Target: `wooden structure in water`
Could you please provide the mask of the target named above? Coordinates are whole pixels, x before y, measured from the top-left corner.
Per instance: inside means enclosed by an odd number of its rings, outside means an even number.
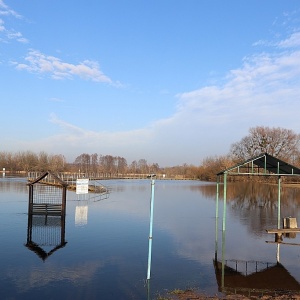
[[[28,220],[27,237],[27,241],[25,245],[28,249],[34,252],[44,261],[57,250],[63,247],[68,243],[65,240],[65,226],[66,204],[66,193],[68,185],[54,174],[48,171],[29,183]],[[53,177],[52,180],[55,180],[55,185],[50,185],[44,182],[44,179],[49,176]],[[50,246],[50,251],[48,250]]]
[[[278,206],[277,204],[278,212],[278,220],[276,229],[280,229],[281,217],[281,203],[280,205],[281,197],[281,179],[283,176],[288,177],[295,176],[300,177],[300,169],[271,155],[267,153],[263,153],[255,157],[247,160],[229,168],[218,173],[217,176],[217,185],[216,208],[216,218],[218,218],[218,210],[219,190],[220,178],[224,177],[223,178],[223,186],[224,184],[223,197],[224,200],[222,230],[225,231],[226,223],[226,211],[227,189],[227,180],[228,176],[245,176],[249,177],[254,176],[264,176],[268,177],[270,176],[277,177],[278,191]]]
[[[270,290],[274,290],[276,295],[281,290],[295,290],[299,293],[300,285],[279,262],[279,250],[280,244],[298,245],[290,243],[282,243],[282,236],[292,237],[300,231],[295,218],[284,218],[281,227],[281,183],[282,177],[288,177],[295,176],[300,178],[300,169],[267,153],[263,153],[255,157],[251,158],[218,173],[217,178],[216,205],[216,220],[215,227],[216,231],[215,250],[215,257],[214,264],[220,292],[238,293],[243,294],[255,291],[268,294]],[[277,178],[278,191],[277,200],[277,228],[270,229],[266,229],[266,232],[275,235],[275,242],[277,245],[277,262],[273,266],[261,269],[250,274],[244,274],[228,266],[225,257],[225,242],[226,220],[227,180],[229,176],[243,176],[246,178],[253,176],[263,176],[267,177],[272,176]],[[222,230],[222,261],[218,260],[218,238],[219,198],[219,188],[223,178],[223,207]]]
[[[65,215],[66,209],[66,193],[68,184],[63,181],[57,176],[51,172],[47,171],[34,180],[28,183],[29,189],[29,198],[28,211],[30,214],[34,214],[55,215]],[[50,185],[45,183],[44,179],[49,176],[54,180],[55,184]]]

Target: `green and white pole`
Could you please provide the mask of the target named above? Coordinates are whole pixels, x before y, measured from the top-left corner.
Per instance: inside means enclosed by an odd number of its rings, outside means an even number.
[[[149,237],[149,241],[148,260],[148,265],[147,276],[147,280],[151,279],[150,278],[151,266],[152,246],[152,236],[153,220],[154,202],[154,197],[155,179],[156,175],[154,174],[152,174],[148,177],[151,178],[151,190],[150,209],[150,224]]]

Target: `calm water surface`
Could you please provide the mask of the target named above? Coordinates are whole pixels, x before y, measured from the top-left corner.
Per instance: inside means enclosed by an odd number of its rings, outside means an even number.
[[[208,295],[220,293],[220,286],[231,288],[247,287],[250,279],[269,276],[271,282],[278,270],[277,260],[280,260],[280,271],[292,284],[286,288],[300,291],[300,242],[298,236],[285,237],[279,248],[274,236],[266,233],[266,228],[277,228],[277,186],[258,186],[251,183],[228,185],[226,236],[222,241],[222,212],[223,202],[220,196],[218,226],[216,231],[216,184],[196,181],[156,181],[155,186],[154,219],[150,289],[148,293],[146,284],[148,249],[149,221],[151,186],[150,180],[114,180],[101,182],[112,189],[108,199],[93,198],[92,194],[79,196],[68,190],[67,197],[67,211],[64,226],[56,219],[48,219],[46,226],[44,218],[35,218],[33,222],[34,231],[30,231],[28,213],[28,190],[25,178],[14,178],[2,177],[0,181],[0,214],[1,264],[0,283],[1,299],[154,299],[170,290],[177,289],[195,288]],[[282,216],[294,216],[299,220],[300,208],[300,189],[290,188],[282,188]],[[36,242],[43,251],[26,247],[29,238]],[[234,277],[220,274],[222,261]],[[259,289],[272,288],[272,283],[267,283]],[[60,244],[62,238],[67,244]],[[237,279],[234,284],[232,278]]]

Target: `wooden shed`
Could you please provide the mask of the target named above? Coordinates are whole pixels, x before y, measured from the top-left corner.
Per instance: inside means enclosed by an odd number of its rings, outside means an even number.
[[[67,184],[57,176],[51,172],[47,171],[37,178],[28,183],[29,189],[28,220],[27,237],[27,241],[25,245],[28,249],[34,252],[44,261],[56,251],[64,247],[67,243],[65,240],[65,226],[66,204],[66,198]]]
[[[29,188],[29,199],[28,210],[29,214],[48,215],[65,215],[66,209],[66,193],[68,184],[62,180],[52,172],[48,171],[37,178],[28,184]],[[52,180],[47,180],[49,176]]]

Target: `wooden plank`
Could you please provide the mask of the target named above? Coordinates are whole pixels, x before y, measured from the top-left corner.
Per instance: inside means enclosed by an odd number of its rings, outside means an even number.
[[[62,212],[62,205],[60,204],[33,204],[32,210],[32,214],[39,214],[46,215],[57,214],[61,214]]]
[[[300,228],[286,228],[284,229],[267,229],[266,232],[269,233],[273,234],[276,233],[274,234],[278,233],[276,234],[280,233],[278,234],[287,233],[295,233],[300,232]]]
[[[296,246],[300,246],[300,244],[298,243],[292,243],[282,242],[278,242],[266,241],[266,243],[276,244],[289,245]]]

